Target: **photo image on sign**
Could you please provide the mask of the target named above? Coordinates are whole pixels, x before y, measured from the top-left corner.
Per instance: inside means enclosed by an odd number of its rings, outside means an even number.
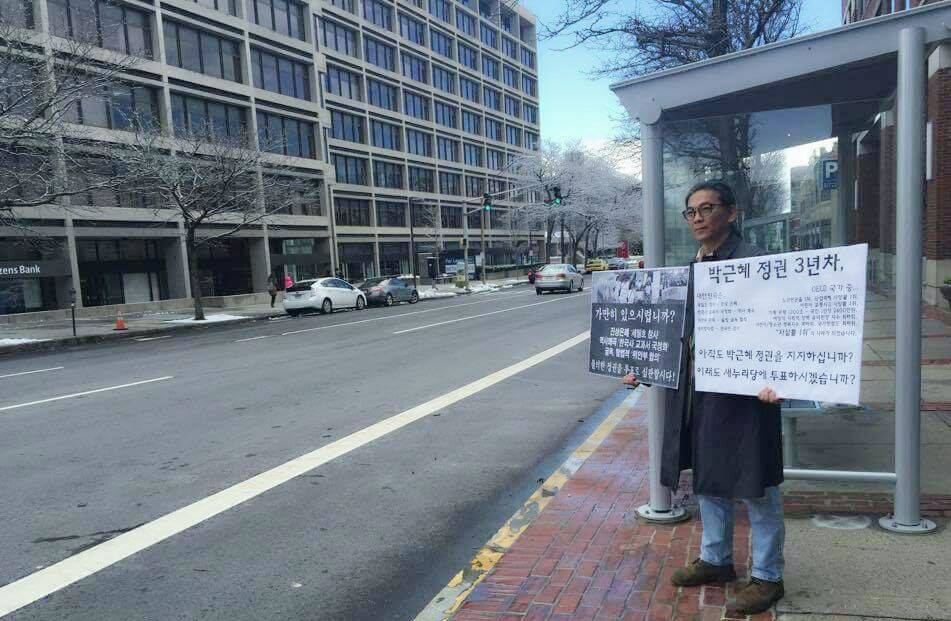
[[[594,273],[592,281],[592,305],[589,371],[594,374],[619,378],[631,372],[645,383],[676,389],[679,381],[683,331],[689,272],[687,267],[640,270],[611,271]]]
[[[658,270],[631,270],[597,273],[594,279],[594,303],[615,303],[626,304],[641,303],[656,304],[666,301],[685,301],[687,296],[688,282],[688,268],[674,268]]]

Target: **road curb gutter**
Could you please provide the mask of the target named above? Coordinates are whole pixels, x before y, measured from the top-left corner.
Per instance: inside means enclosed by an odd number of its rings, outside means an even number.
[[[629,394],[598,426],[595,430],[542,484],[475,555],[466,568],[458,572],[416,617],[413,621],[447,621],[462,605],[474,589],[512,546],[519,537],[535,520],[563,486],[580,468],[587,458],[595,452],[641,397],[644,389],[638,389]]]

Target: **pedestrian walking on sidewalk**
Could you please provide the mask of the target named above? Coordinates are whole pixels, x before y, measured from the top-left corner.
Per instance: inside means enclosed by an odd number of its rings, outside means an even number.
[[[271,308],[274,308],[277,292],[277,283],[274,274],[270,274],[267,279],[267,291],[269,294],[271,299],[270,304]]]
[[[286,272],[284,280],[285,291],[294,285],[294,281],[290,274]]]
[[[666,410],[662,456],[661,483],[676,490],[682,470],[693,469],[693,490],[698,500],[703,529],[700,558],[675,572],[670,580],[676,586],[691,587],[705,584],[730,582],[736,579],[733,555],[734,511],[737,500],[742,500],[748,509],[752,535],[750,578],[727,608],[732,611],[748,614],[766,611],[783,596],[784,538],[783,504],[780,488],[783,478],[780,405],[776,392],[766,387],[755,397],[695,391],[693,381],[693,274],[690,270],[679,389],[664,389]],[[693,262],[707,262],[758,256],[766,253],[742,240],[734,225],[738,210],[732,189],[723,182],[705,182],[693,187],[687,195],[683,217],[700,247]],[[630,374],[622,380],[629,385],[638,385],[638,379]]]

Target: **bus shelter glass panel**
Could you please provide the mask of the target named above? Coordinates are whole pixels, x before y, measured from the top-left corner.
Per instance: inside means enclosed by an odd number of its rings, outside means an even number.
[[[689,187],[703,180],[725,180],[734,190],[740,212],[735,226],[745,239],[771,254],[859,243],[869,243],[867,304],[865,310],[861,407],[843,407],[817,402],[788,402],[784,403],[785,458],[786,468],[894,472],[894,368],[895,304],[894,300],[895,230],[895,124],[894,99],[876,99],[666,122],[662,123],[664,150],[665,253],[667,265],[687,265],[696,255],[699,247],[682,215]],[[795,482],[806,489],[820,484]]]

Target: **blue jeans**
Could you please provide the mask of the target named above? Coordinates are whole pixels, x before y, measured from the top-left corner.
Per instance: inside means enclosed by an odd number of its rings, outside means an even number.
[[[742,498],[748,508],[752,537],[751,549],[752,563],[751,576],[760,580],[776,582],[782,579],[784,564],[783,550],[785,534],[783,515],[783,501],[779,487],[767,487],[763,498]],[[701,560],[712,565],[724,566],[733,564],[734,499],[697,495],[703,527],[701,545]]]

